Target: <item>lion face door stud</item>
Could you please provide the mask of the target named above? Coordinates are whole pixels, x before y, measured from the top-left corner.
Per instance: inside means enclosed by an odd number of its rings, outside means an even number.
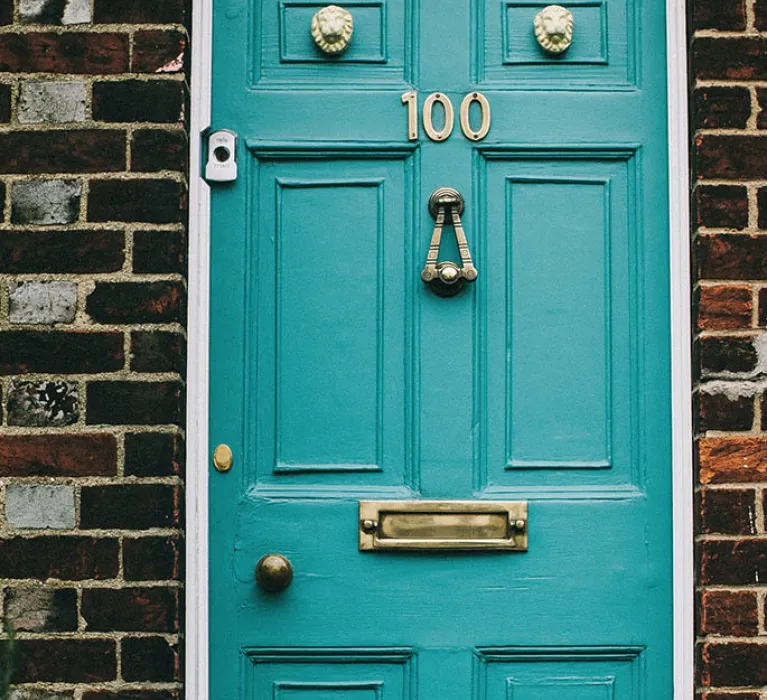
[[[467,282],[474,282],[478,274],[474,266],[460,217],[464,210],[464,198],[456,189],[448,187],[440,187],[431,194],[428,204],[430,213],[435,220],[435,223],[425,265],[421,273],[421,279],[440,297],[451,297],[459,293]],[[461,261],[461,267],[450,261],[437,262],[441,242],[442,232],[448,212],[455,234]]]

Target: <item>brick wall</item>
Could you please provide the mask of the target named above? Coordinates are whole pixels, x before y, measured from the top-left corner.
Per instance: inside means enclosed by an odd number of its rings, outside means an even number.
[[[186,56],[189,11],[185,0],[0,0],[0,379],[2,418],[0,429],[0,606],[18,639],[15,700],[165,700],[179,695],[180,667],[179,640],[182,548],[181,527],[185,335]]]
[[[765,625],[767,570],[767,532],[765,521],[767,474],[767,285],[767,130],[767,34],[767,2],[763,0],[692,0],[693,33],[691,67],[694,189],[693,211],[697,314],[696,357],[699,361],[697,402],[698,454],[698,637],[699,641],[698,684],[706,700],[758,700],[767,696],[767,629]]]

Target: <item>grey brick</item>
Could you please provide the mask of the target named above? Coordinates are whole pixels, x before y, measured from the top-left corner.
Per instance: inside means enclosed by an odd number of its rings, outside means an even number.
[[[72,529],[75,525],[75,513],[74,486],[63,485],[12,484],[6,487],[6,502],[5,507],[7,524],[11,527],[30,529]]]
[[[16,631],[42,632],[51,631],[60,632],[77,631],[77,592],[73,589],[59,589],[39,586],[6,589],[4,600],[5,616]]]
[[[66,25],[87,23],[91,21],[92,17],[90,0],[19,0],[19,10],[22,23],[29,24],[41,24]]]
[[[68,281],[46,281],[40,282],[9,283],[10,321],[13,323],[40,324],[71,323],[75,317],[77,297],[77,283]]]
[[[28,124],[37,123],[55,123],[78,122],[85,120],[86,89],[84,82],[78,81],[63,82],[59,81],[32,81],[21,83],[18,104],[18,118],[20,123]]]
[[[8,424],[12,426],[35,427],[60,427],[76,423],[80,415],[80,401],[78,385],[72,382],[45,380],[39,381],[17,381],[12,384],[9,391],[7,404]]]
[[[9,700],[72,700],[73,696],[73,691],[52,691],[36,688],[26,688],[21,687],[10,690]]]
[[[82,187],[80,182],[76,180],[56,179],[15,182],[12,186],[11,193],[12,206],[11,222],[15,224],[63,224],[75,222],[78,217]]]

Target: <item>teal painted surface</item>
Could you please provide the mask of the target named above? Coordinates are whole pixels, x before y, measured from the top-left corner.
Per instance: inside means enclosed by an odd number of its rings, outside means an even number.
[[[312,46],[307,21],[321,3],[267,0],[220,0],[215,3],[213,124],[238,131],[240,179],[213,191],[212,240],[211,446],[227,442],[236,456],[230,474],[211,473],[211,695],[215,700],[427,700],[631,700],[672,697],[671,492],[664,8],[660,0],[577,0],[568,4],[575,16],[575,44],[563,58],[545,58],[532,39],[532,17],[544,4],[512,0],[361,0],[348,5],[357,22],[351,50],[337,59],[326,59]],[[364,498],[525,499],[530,501],[530,548],[528,553],[359,553],[357,545],[357,501]],[[431,232],[427,196],[439,186],[457,187],[466,197],[464,223],[480,279],[454,299],[436,298],[419,280]],[[467,91],[482,90],[492,105],[493,123],[488,139],[473,145],[457,129],[445,143],[408,142],[401,93],[413,88],[422,102],[431,91],[444,92],[457,108]],[[281,595],[264,594],[254,585],[253,566],[267,551],[284,553],[296,568],[292,586]]]

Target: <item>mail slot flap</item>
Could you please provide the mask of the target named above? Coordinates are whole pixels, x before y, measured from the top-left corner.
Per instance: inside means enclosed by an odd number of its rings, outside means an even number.
[[[359,550],[364,551],[401,549],[418,550],[493,550],[526,551],[528,546],[527,502],[453,501],[359,501]]]

